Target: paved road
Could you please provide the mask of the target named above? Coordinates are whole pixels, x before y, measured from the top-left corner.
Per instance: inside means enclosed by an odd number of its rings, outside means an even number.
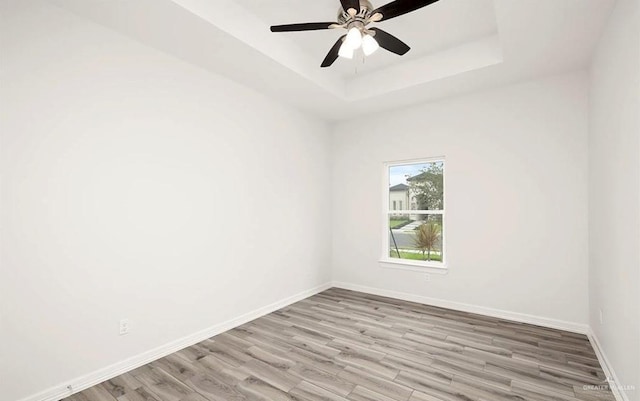
[[[414,242],[415,234],[411,232],[404,232],[400,230],[392,230],[398,248],[414,248]],[[395,245],[393,241],[390,236],[390,250],[395,250]]]
[[[416,236],[412,233],[408,232],[403,232],[399,230],[392,230],[398,248],[412,248],[414,244],[414,240],[412,239]],[[394,245],[393,240],[390,239],[391,243],[391,249],[394,249]]]

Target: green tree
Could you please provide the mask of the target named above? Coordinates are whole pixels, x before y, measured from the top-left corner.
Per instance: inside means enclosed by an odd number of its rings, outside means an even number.
[[[411,193],[416,201],[418,210],[439,210],[443,209],[443,203],[444,199],[443,194],[444,189],[443,170],[443,163],[437,162],[435,163],[429,163],[419,174],[407,178]]]
[[[435,250],[441,236],[441,229],[440,225],[434,222],[427,222],[420,225],[416,231],[414,239],[414,244],[416,248],[422,250],[423,260],[431,260],[431,252]],[[427,254],[425,259],[425,253]]]

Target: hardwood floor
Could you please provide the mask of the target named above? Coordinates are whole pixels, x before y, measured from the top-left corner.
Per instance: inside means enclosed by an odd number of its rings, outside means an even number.
[[[606,386],[606,379],[587,337],[583,335],[338,289],[331,289],[76,394],[65,400],[74,401],[212,401],[245,400],[376,401],[529,400],[534,401],[615,400],[609,390],[590,390],[587,386]]]

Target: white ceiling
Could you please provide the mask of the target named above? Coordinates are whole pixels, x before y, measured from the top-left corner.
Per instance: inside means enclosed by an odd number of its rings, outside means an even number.
[[[268,26],[276,24],[335,20],[339,5],[337,0],[49,0],[60,6],[181,59],[221,74],[325,119],[333,121],[411,105],[417,103],[547,75],[586,68],[602,28],[612,8],[614,0],[443,0],[415,12],[378,24],[381,28],[405,41],[413,49],[402,57],[380,50],[363,62],[340,59],[328,70],[318,66],[341,33],[335,30],[293,33],[271,33]],[[374,7],[386,2],[374,1]]]

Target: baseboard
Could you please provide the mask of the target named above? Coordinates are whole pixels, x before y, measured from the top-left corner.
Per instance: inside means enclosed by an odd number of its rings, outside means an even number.
[[[110,379],[189,346],[241,325],[289,305],[333,287],[331,283],[324,284],[283,299],[214,326],[171,342],[164,345],[135,356],[78,378],[73,379],[31,396],[22,399],[19,401],[56,401]]]
[[[585,324],[554,319],[515,312],[491,308],[456,302],[413,294],[364,286],[360,285],[342,282],[333,282],[334,287],[361,292],[429,305],[460,311],[479,314],[524,323],[578,333],[587,335],[589,332],[589,326]]]
[[[590,328],[587,335],[599,361],[601,366],[603,369],[605,374],[609,380],[609,384],[614,396],[617,401],[629,401],[627,394],[623,391],[620,390],[620,382],[602,347],[595,332]]]

